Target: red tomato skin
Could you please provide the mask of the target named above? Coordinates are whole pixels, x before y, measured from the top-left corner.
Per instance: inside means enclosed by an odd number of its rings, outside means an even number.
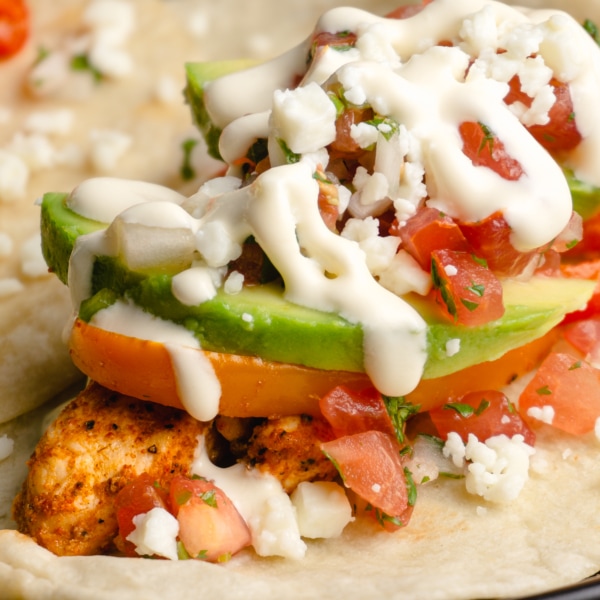
[[[512,158],[506,151],[503,144],[497,136],[490,132],[485,130],[482,124],[475,122],[464,122],[459,125],[459,132],[463,141],[463,153],[472,160],[473,165],[489,168],[505,179],[515,181],[523,175],[523,170],[519,162]]]
[[[0,59],[7,59],[15,55],[25,44],[29,35],[29,12],[26,3],[22,0],[0,0]]]
[[[501,283],[492,271],[480,263],[470,253],[448,250],[437,250],[432,253],[432,274],[435,290],[436,300],[445,316],[450,320],[458,324],[469,326],[482,325],[498,319],[504,314]],[[456,271],[453,275],[449,273]]]
[[[350,107],[345,109],[336,119],[336,138],[328,147],[332,160],[339,157],[348,158],[357,158],[365,153],[365,149],[361,148],[360,146],[351,135],[351,126],[360,123],[373,117],[373,111],[369,108]]]
[[[133,518],[137,515],[146,513],[156,507],[167,509],[168,493],[149,474],[143,473],[120,490],[115,499],[115,506],[117,521],[119,528],[119,535],[122,541],[125,553],[129,556],[139,556],[135,551],[135,545],[125,539],[135,528]]]
[[[434,250],[449,249],[470,252],[471,248],[459,227],[449,216],[445,215],[435,208],[425,207],[409,219],[403,227],[398,228],[398,234],[402,241],[402,247],[418,262],[422,269],[429,272],[431,268],[431,255]]]
[[[408,18],[415,15],[422,11],[424,7],[434,0],[422,0],[421,4],[409,4],[401,6],[395,9],[386,15],[386,18],[399,19],[403,19]]]
[[[440,437],[447,439],[448,433],[455,432],[459,434],[465,444],[470,433],[474,434],[480,441],[484,441],[493,436],[504,434],[510,437],[520,434],[524,437],[524,441],[532,447],[535,443],[535,433],[528,427],[504,393],[494,390],[485,390],[468,393],[455,403],[470,405],[476,412],[466,417],[447,405],[440,406],[433,409],[429,413]]]
[[[552,352],[543,362],[533,378],[521,395],[519,401],[519,411],[533,428],[540,423],[526,413],[533,407],[541,408],[549,405],[554,408],[554,416],[552,426],[574,435],[581,435],[593,431],[597,420],[600,416],[600,372],[584,361],[571,354],[562,352]]]
[[[381,394],[373,386],[362,390],[355,391],[343,386],[337,386],[319,400],[319,404],[321,412],[330,425],[336,437],[340,437],[372,430],[380,431],[395,436],[395,430],[386,408]]]
[[[512,231],[501,212],[498,211],[479,221],[459,222],[460,229],[476,255],[486,260],[489,268],[496,274],[509,277],[519,275],[539,253],[538,251],[522,252],[515,249],[510,240]]]
[[[399,447],[394,438],[387,434],[377,431],[368,431],[338,438],[321,444],[322,451],[332,460],[339,470],[345,485],[373,507],[392,517],[401,517],[408,507],[408,493],[403,463],[399,451]]]
[[[231,501],[222,490],[209,481],[202,479],[193,479],[178,475],[171,481],[169,498],[172,511],[179,523],[180,529],[179,538],[186,550],[192,558],[198,557],[209,562],[219,562],[224,557],[235,554],[251,543],[251,535],[248,526]]]
[[[552,78],[550,82],[556,99],[553,105],[548,112],[549,122],[543,125],[537,125],[527,126],[528,130],[540,145],[554,155],[566,152],[573,149],[581,142],[582,138],[578,130],[576,123],[573,104],[568,84]],[[530,108],[533,99],[522,91],[520,79],[516,76],[509,82],[510,90],[505,99],[506,104],[511,104],[518,101]]]

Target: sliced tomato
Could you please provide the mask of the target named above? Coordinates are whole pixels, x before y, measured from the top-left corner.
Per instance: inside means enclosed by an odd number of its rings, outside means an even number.
[[[157,507],[167,509],[168,493],[159,483],[145,472],[133,480],[120,490],[115,499],[115,508],[119,531],[120,543],[128,556],[137,556],[134,544],[125,539],[135,528],[133,518],[138,515],[146,513]]]
[[[470,326],[485,324],[500,318],[504,313],[504,307],[502,297],[502,286],[495,274],[471,254],[452,250],[437,250],[432,253],[432,275],[437,301],[446,316],[458,324]]]
[[[535,375],[521,395],[519,401],[519,409],[524,418],[532,425],[536,423],[536,419],[531,413],[531,409],[542,409],[547,406],[552,407],[554,413],[551,425],[566,432],[577,435],[584,434],[594,430],[596,421],[600,416],[600,372],[584,361],[571,354],[563,352],[552,352],[542,363]]]
[[[344,50],[352,47],[356,44],[357,37],[354,32],[347,31],[335,32],[335,33],[323,31],[316,34],[313,38],[311,46],[310,58],[314,57],[317,53],[319,48],[330,46],[337,49]]]
[[[191,558],[197,558],[211,562],[222,562],[251,543],[250,531],[246,523],[231,501],[222,490],[209,481],[202,479],[192,479],[182,476],[175,476],[170,485],[170,502],[172,510],[180,525],[179,539]]]
[[[319,400],[319,404],[322,414],[331,426],[336,437],[341,437],[371,430],[376,430],[395,436],[395,431],[381,394],[373,386],[356,391],[343,386],[337,386]]]
[[[30,24],[29,19],[29,12],[26,4],[24,0],[0,0],[0,59],[6,59],[16,54],[24,45],[28,37]]]
[[[379,431],[369,431],[343,437],[321,444],[323,451],[334,462],[346,486],[368,503],[369,508],[382,524],[387,522],[397,526],[406,524],[403,519],[409,506],[409,497],[405,472],[398,445],[393,437]]]
[[[481,221],[459,222],[460,229],[476,255],[486,260],[490,269],[500,276],[515,276],[522,273],[539,252],[533,251],[524,253],[515,249],[510,240],[512,231],[501,211],[496,211]]]
[[[474,165],[489,168],[505,179],[516,181],[523,175],[523,170],[519,162],[509,155],[500,139],[485,124],[477,122],[462,122],[458,128],[463,141],[463,153],[470,158]]]
[[[568,84],[552,78],[550,82],[556,99],[553,105],[548,112],[549,122],[543,125],[537,125],[527,126],[528,130],[538,142],[552,154],[556,154],[571,150],[581,142],[582,138],[577,128],[573,104]],[[505,102],[509,105],[518,101],[530,108],[533,99],[522,91],[519,77],[515,76],[509,83],[511,89],[505,98]]]
[[[474,434],[480,441],[484,441],[490,437],[502,434],[512,437],[518,434],[523,435],[525,442],[533,446],[535,442],[535,435],[522,419],[515,407],[502,392],[493,390],[486,390],[468,393],[457,401],[445,404],[430,411],[430,416],[441,438],[447,439],[449,432],[457,432],[466,444],[470,433]]]
[[[431,270],[431,255],[434,250],[445,249],[459,250],[467,252],[471,250],[468,242],[457,224],[447,215],[434,208],[425,207],[420,210],[406,222],[405,226],[398,228],[397,233],[402,241],[402,246],[419,264],[426,272]]]

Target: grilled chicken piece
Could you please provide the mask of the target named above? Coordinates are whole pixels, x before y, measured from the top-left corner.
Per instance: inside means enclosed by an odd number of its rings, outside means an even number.
[[[110,551],[117,532],[117,525],[113,501],[116,494],[137,475],[146,472],[162,484],[176,474],[188,475],[199,435],[203,434],[206,426],[182,411],[136,400],[110,391],[92,382],[75,400],[70,403],[45,433],[29,461],[29,474],[13,506],[14,517],[20,531],[29,535],[40,544],[58,555],[89,555]]]
[[[337,478],[338,473],[332,462],[325,456],[320,448],[320,443],[333,438],[329,425],[324,420],[302,415],[268,420],[255,427],[248,446],[246,461],[253,466],[278,478],[286,492],[291,493],[302,481],[330,481]]]

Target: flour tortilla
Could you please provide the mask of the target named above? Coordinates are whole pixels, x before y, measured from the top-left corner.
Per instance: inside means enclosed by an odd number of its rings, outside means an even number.
[[[596,507],[600,484],[600,461],[596,460],[600,442],[590,438],[576,438],[547,430],[540,432],[536,460],[541,473],[533,474],[517,502],[502,508],[483,503],[465,493],[463,480],[441,479],[419,487],[419,499],[409,527],[392,534],[377,532],[366,524],[351,524],[340,539],[308,543],[307,557],[301,561],[257,558],[251,551],[243,552],[224,566],[192,561],[177,562],[109,557],[56,557],[14,531],[0,531],[0,586],[7,598],[56,599],[163,599],[167,596],[181,600],[216,597],[226,600],[241,598],[281,599],[320,598],[345,598],[349,600],[371,598],[438,600],[517,597],[573,583],[596,572],[600,565],[600,513]]]
[[[517,502],[505,507],[486,506],[464,491],[464,482],[443,479],[420,487],[419,501],[409,527],[394,534],[376,534],[366,525],[351,524],[340,539],[310,543],[306,559],[299,562],[280,559],[260,559],[247,550],[226,565],[101,557],[58,558],[11,529],[9,503],[25,474],[25,462],[42,428],[45,413],[62,399],[56,399],[40,409],[33,409],[78,378],[59,336],[70,310],[65,289],[52,277],[25,278],[15,255],[0,260],[0,277],[17,277],[26,284],[24,291],[0,300],[0,423],[29,410],[33,411],[0,426],[0,434],[15,440],[15,451],[0,463],[0,527],[8,528],[0,533],[0,591],[1,598],[50,599],[147,599],[215,597],[224,598],[372,598],[449,599],[516,597],[571,583],[593,574],[600,566],[600,520],[596,499],[600,490],[600,461],[595,460],[600,444],[594,437],[576,438],[547,430],[540,433],[536,462],[548,469],[532,476]],[[318,14],[337,3],[333,1],[222,0],[142,1],[131,0],[145,23],[134,36],[131,49],[139,69],[130,80],[108,82],[83,104],[55,99],[28,101],[21,94],[22,78],[42,41],[52,42],[74,26],[85,3],[78,0],[30,0],[35,23],[34,41],[16,60],[1,66],[4,81],[14,83],[0,87],[0,102],[13,108],[11,123],[0,132],[0,148],[6,145],[32,111],[68,104],[77,115],[77,126],[70,135],[86,152],[88,135],[92,128],[116,127],[132,135],[133,144],[112,175],[148,179],[190,192],[199,180],[185,184],[178,178],[180,141],[194,134],[187,108],[177,103],[166,106],[152,101],[157,76],[166,74],[183,84],[183,61],[244,57],[269,58],[307,36]],[[78,168],[63,167],[32,174],[24,200],[10,204],[0,201],[0,231],[9,232],[17,245],[36,233],[38,212],[32,201],[46,190],[71,190],[81,179],[98,174],[86,163]],[[197,6],[214,20],[203,34],[191,34],[184,24]],[[576,17],[600,19],[600,2],[572,1],[567,6]],[[382,13],[396,6],[397,2],[352,2]],[[565,1],[530,1],[530,6],[566,6]],[[209,170],[215,166],[199,155],[196,164]],[[53,316],[51,320],[39,310],[45,305]]]

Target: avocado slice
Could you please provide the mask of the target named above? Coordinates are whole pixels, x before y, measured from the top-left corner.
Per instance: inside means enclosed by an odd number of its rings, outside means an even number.
[[[98,311],[123,298],[131,300],[151,314],[180,324],[192,331],[204,349],[226,353],[258,356],[269,360],[329,370],[363,372],[363,333],[360,325],[347,321],[336,314],[317,311],[288,302],[284,297],[282,287],[274,283],[244,288],[240,293],[232,295],[219,291],[215,298],[191,307],[180,303],[171,292],[172,274],[131,271],[118,257],[101,256],[96,259],[93,271],[92,296],[81,304],[80,317],[87,321]],[[405,298],[417,308],[428,324],[428,358],[424,372],[424,378],[440,377],[478,363],[496,359],[511,349],[540,337],[561,321],[566,313],[580,309],[593,293],[595,282],[569,279],[538,278],[526,283],[507,281],[504,285],[505,315],[497,321],[478,327],[457,326],[442,319],[429,301],[415,295]],[[52,193],[44,196],[42,204],[42,248],[49,266],[63,281],[67,282],[68,260],[76,237],[108,226],[80,217],[66,206],[67,195]],[[460,351],[450,356],[447,351],[448,342],[459,339]]]
[[[221,129],[213,123],[206,107],[204,92],[207,83],[220,77],[255,65],[258,61],[250,59],[190,63],[186,63],[185,67],[187,83],[185,90],[185,97],[191,109],[193,120],[205,139],[208,152],[213,158],[221,159],[218,146]]]
[[[574,174],[572,170],[564,168],[563,171],[567,180],[571,193],[573,201],[573,209],[581,216],[584,221],[596,216],[600,211],[600,188],[584,182],[578,179]]]

